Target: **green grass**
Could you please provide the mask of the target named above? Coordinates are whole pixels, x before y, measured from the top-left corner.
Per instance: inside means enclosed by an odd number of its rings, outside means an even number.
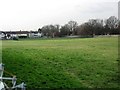
[[[18,82],[21,82],[23,79],[27,85],[27,88],[119,88],[118,81],[118,39],[117,37],[111,37],[107,38],[98,38],[66,39],[59,39],[33,40],[29,40],[9,41],[3,41],[3,62],[5,65],[5,70],[6,70],[14,74],[18,77]]]

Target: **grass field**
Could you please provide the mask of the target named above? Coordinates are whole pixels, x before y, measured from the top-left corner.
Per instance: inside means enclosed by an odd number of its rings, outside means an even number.
[[[5,65],[5,70],[14,74],[18,77],[18,82],[25,81],[26,85],[27,83],[27,88],[116,88],[120,87],[118,84],[118,38],[116,37],[107,37],[105,38],[98,38],[66,39],[61,39],[31,40],[23,40],[15,41],[9,40],[3,41],[3,51],[2,49],[3,57],[3,62]]]

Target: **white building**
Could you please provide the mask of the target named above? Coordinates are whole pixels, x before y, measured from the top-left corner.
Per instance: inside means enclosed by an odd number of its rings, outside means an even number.
[[[118,3],[118,18],[120,21],[120,0]]]
[[[36,31],[32,31],[29,33],[29,37],[32,38],[37,38],[42,37],[42,33],[40,33]]]

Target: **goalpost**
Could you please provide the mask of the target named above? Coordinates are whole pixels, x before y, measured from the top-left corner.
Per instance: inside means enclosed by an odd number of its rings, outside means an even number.
[[[21,90],[25,90],[25,88],[26,84],[24,82],[18,85],[16,85],[16,81],[17,79],[15,75],[13,75],[10,73],[4,70],[4,64],[2,62],[2,33],[0,30],[0,90],[9,90],[10,88],[10,90],[14,89],[21,88]],[[12,84],[12,86],[8,86],[4,81],[5,80],[10,80]],[[3,77],[4,72],[12,76],[13,77]]]

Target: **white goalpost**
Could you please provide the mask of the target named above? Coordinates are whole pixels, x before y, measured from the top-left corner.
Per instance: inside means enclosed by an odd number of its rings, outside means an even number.
[[[17,85],[16,84],[17,79],[16,76],[13,75],[12,77],[4,77],[3,75],[5,71],[4,68],[4,64],[2,62],[2,35],[1,37],[2,33],[0,30],[0,90],[10,90],[20,88],[21,90],[25,90],[25,86],[27,85],[23,82],[21,84]],[[8,86],[4,80],[10,80],[12,84],[12,86]],[[6,71],[6,73],[7,73],[7,72]],[[9,73],[8,72],[8,74],[9,74]]]

